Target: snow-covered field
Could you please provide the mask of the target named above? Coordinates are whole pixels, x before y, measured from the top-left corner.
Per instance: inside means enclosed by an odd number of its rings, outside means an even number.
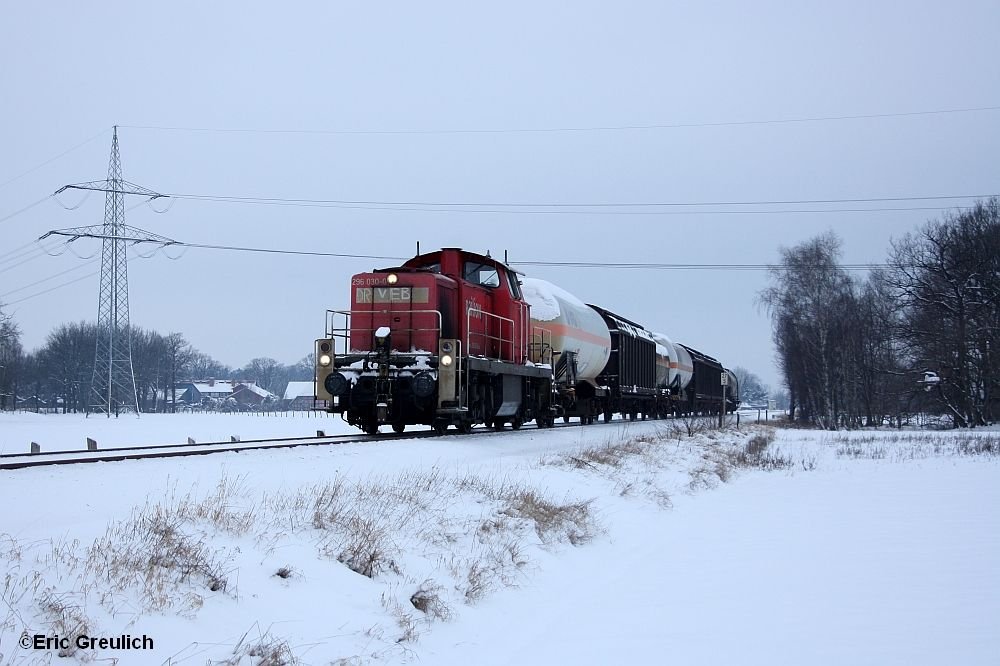
[[[681,420],[460,436],[0,472],[0,665],[28,663],[217,664],[554,664],[777,664],[996,664],[1000,659],[1000,437],[997,431],[837,433],[750,427],[720,432]],[[86,435],[103,445],[280,436],[338,432],[336,419],[185,415],[100,422],[70,416],[0,415],[0,443],[8,454],[32,441],[79,449]],[[152,650],[75,649],[80,633],[91,637],[148,636]],[[66,650],[24,649],[18,644],[27,636],[69,638]]]
[[[29,452],[31,442],[38,443],[42,453],[86,449],[86,438],[95,439],[100,449],[125,446],[149,446],[184,443],[190,437],[199,442],[228,441],[232,435],[244,439],[255,439],[314,436],[319,429],[330,435],[360,432],[345,423],[338,415],[328,415],[323,412],[270,412],[265,415],[234,413],[145,414],[138,418],[133,414],[124,414],[116,418],[78,414],[38,414],[30,412],[0,413],[0,454],[20,454]]]

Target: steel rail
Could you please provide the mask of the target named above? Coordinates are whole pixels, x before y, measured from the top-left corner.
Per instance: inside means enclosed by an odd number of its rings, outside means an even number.
[[[0,465],[0,470],[11,470],[47,466],[145,459],[182,457],[208,454],[275,449],[400,439],[439,436],[431,430],[411,433],[389,433],[382,435],[350,434],[316,437],[280,438],[256,440],[178,444],[140,447],[119,447],[100,451],[80,450],[30,454],[5,454]],[[20,458],[11,462],[10,458]]]
[[[331,445],[404,439],[419,439],[461,434],[457,430],[440,435],[432,430],[374,435],[353,433],[318,437],[294,437],[237,441],[173,444],[138,447],[118,447],[95,451],[84,450],[55,451],[48,453],[0,454],[0,471],[47,466],[130,460],[180,457],[221,453],[293,448],[303,446]],[[497,434],[514,432],[513,428],[500,431],[490,429],[474,430],[472,434]],[[562,423],[552,427],[573,427],[582,425],[578,423]],[[538,429],[536,425],[526,425],[521,429]]]
[[[237,452],[295,448],[302,446],[313,446],[390,441],[400,439],[419,439],[462,434],[457,431],[439,434],[432,430],[372,435],[357,433],[323,436],[314,436],[258,439],[235,441],[171,444],[136,447],[118,447],[100,450],[68,450],[46,453],[0,454],[0,471],[49,466],[146,459],[169,458]],[[644,422],[649,423],[659,419],[636,421],[622,419],[609,422],[597,421],[589,425],[605,426]],[[480,435],[501,434],[516,432],[512,427],[503,430],[479,429],[463,435],[476,434]],[[579,422],[553,424],[552,428],[579,427],[585,425]],[[520,430],[544,430],[535,424],[524,425]]]

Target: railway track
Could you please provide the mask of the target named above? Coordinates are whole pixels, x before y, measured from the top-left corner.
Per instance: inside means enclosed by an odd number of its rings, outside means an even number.
[[[36,467],[131,460],[182,457],[220,453],[292,448],[306,446],[336,445],[362,442],[389,441],[397,439],[418,439],[443,436],[430,430],[407,433],[389,433],[374,435],[358,433],[325,436],[263,439],[249,440],[170,444],[139,447],[119,447],[96,450],[84,449],[35,453],[0,454],[0,470],[12,470]],[[496,431],[479,428],[470,434],[488,434]],[[553,427],[576,427],[580,423],[562,423]],[[538,428],[534,424],[523,426],[524,431]],[[457,429],[446,434],[458,434]]]

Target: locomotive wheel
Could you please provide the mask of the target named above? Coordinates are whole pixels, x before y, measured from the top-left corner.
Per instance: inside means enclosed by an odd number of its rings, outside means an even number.
[[[405,424],[401,423],[392,423],[392,430],[396,433],[403,433],[405,430]]]
[[[564,424],[565,423],[569,423],[570,421],[570,416],[566,415],[562,416]]]
[[[637,413],[635,412],[631,412],[629,415],[630,422],[631,421],[636,421],[637,419]]]
[[[603,418],[605,423],[611,422],[613,419],[613,413],[609,411],[605,412],[604,411]]]
[[[377,422],[366,422],[363,427],[365,433],[372,435],[377,435],[379,432],[379,426]]]
[[[449,424],[445,421],[435,421],[432,427],[434,431],[437,435],[444,435],[446,432]]]
[[[473,426],[472,421],[461,421],[458,426],[458,429],[461,434],[468,434],[472,432]]]

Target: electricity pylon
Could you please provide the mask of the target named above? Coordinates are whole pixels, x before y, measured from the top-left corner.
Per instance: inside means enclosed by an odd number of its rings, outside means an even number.
[[[107,179],[63,186],[55,194],[68,189],[102,191],[106,193],[104,224],[51,231],[43,236],[56,235],[69,236],[69,243],[79,238],[102,238],[102,261],[94,371],[92,377],[89,407],[95,411],[103,412],[109,417],[124,411],[139,413],[138,399],[132,362],[127,261],[127,245],[148,242],[164,245],[174,244],[173,240],[125,224],[124,195],[148,196],[151,200],[164,196],[149,189],[123,180],[122,175],[117,130],[115,125]]]

